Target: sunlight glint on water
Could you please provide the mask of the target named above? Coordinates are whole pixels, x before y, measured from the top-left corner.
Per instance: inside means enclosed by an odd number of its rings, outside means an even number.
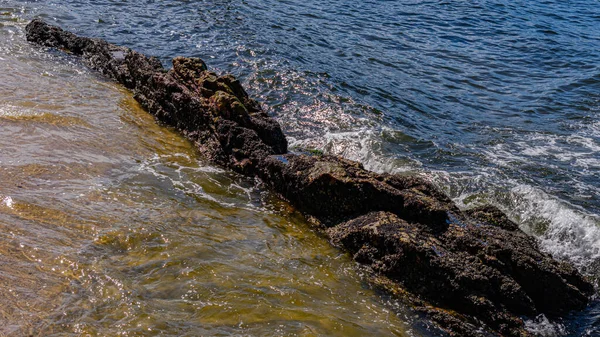
[[[36,49],[24,42],[24,20],[3,20],[0,29],[0,143],[0,286],[3,292],[0,314],[0,335],[70,336],[235,335],[274,336],[307,336],[326,335],[349,336],[380,335],[407,336],[408,326],[394,313],[403,309],[383,301],[365,286],[352,262],[309,229],[304,221],[284,204],[254,187],[254,182],[206,164],[199,159],[192,145],[175,132],[157,125],[149,114],[141,110],[128,92],[96,76],[71,57]]]
[[[4,36],[14,41],[22,37],[13,22],[39,16],[82,35],[99,37],[159,57],[167,66],[171,58],[178,55],[202,57],[211,69],[239,76],[249,93],[263,102],[267,111],[278,119],[294,146],[312,147],[362,161],[368,169],[390,172],[414,171],[435,182],[463,208],[489,202],[500,207],[526,231],[538,237],[545,250],[571,262],[592,278],[600,277],[599,247],[600,181],[598,162],[600,147],[599,119],[600,105],[600,7],[593,1],[421,1],[319,1],[315,0],[177,1],[76,1],[68,0],[24,1],[0,0],[8,9],[2,11]],[[227,173],[207,172],[207,164],[178,164],[185,157],[194,159],[194,155],[173,156],[172,144],[163,144],[158,133],[153,141],[140,137],[152,150],[139,154],[138,162],[126,170],[116,168],[99,153],[92,153],[95,162],[92,166],[79,162],[87,157],[70,151],[71,161],[67,164],[50,166],[28,162],[23,169],[10,169],[3,174],[10,177],[33,171],[42,187],[47,174],[74,178],[88,171],[99,196],[112,194],[115,202],[130,202],[136,195],[136,188],[119,192],[111,189],[135,175],[152,191],[173,188],[179,191],[172,200],[185,203],[189,198],[212,207],[253,210],[262,203],[250,184],[223,178]],[[4,114],[21,114],[18,120],[45,123],[49,135],[59,127],[85,131],[99,123],[68,112],[69,103],[49,96],[44,100],[3,103]],[[591,308],[562,322],[566,336],[600,334],[600,317],[597,301]],[[40,82],[49,81],[51,77],[86,71],[81,67],[54,68],[42,67]],[[31,52],[18,42],[0,46],[1,50],[10,50],[31,62]],[[9,71],[0,86],[10,92],[20,79]],[[540,318],[530,322],[533,331],[541,331],[556,324]],[[65,84],[64,96],[85,90],[85,85],[74,90]],[[41,114],[34,106],[43,106],[60,111]],[[137,125],[124,114],[119,114],[125,125]],[[60,147],[72,139],[57,139],[60,156]],[[14,193],[1,193],[11,196],[14,204],[20,203]],[[51,59],[55,56],[39,54],[33,58]],[[136,145],[126,151],[140,151]],[[118,109],[126,110],[131,101]],[[0,59],[10,60],[5,52]]]

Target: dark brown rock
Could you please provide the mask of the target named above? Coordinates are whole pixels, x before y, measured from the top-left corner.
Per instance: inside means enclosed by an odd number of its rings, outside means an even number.
[[[197,143],[202,153],[213,161],[242,173],[251,174],[260,158],[275,154],[287,153],[287,141],[278,123],[264,113],[258,103],[248,97],[238,80],[229,75],[220,77],[208,71],[204,62],[197,58],[178,57],[173,60],[174,67],[167,72],[156,58],[143,55],[127,48],[114,45],[102,40],[80,37],[39,20],[33,20],[26,28],[27,40],[51,47],[58,48],[81,56],[88,66],[117,81],[133,91],[137,101],[160,121],[177,128],[189,138]]]
[[[252,177],[258,177],[270,188],[306,214],[315,218],[335,244],[350,252],[355,260],[371,268],[371,282],[406,300],[453,336],[527,336],[522,319],[543,313],[550,317],[557,317],[585,307],[595,289],[575,268],[540,251],[536,240],[524,233],[498,209],[488,206],[462,211],[445,195],[424,179],[414,176],[378,174],[365,170],[360,163],[333,156],[296,154],[287,153],[287,141],[278,123],[264,112],[256,101],[250,98],[238,80],[230,75],[221,76],[209,71],[202,59],[180,57],[173,59],[173,69],[166,71],[157,59],[100,40],[81,37],[34,19],[26,28],[28,40],[49,47],[58,48],[81,56],[87,65],[132,90],[137,101],[160,121],[176,128],[195,143],[204,156],[216,163]]]
[[[442,233],[434,233],[426,226],[409,223],[389,212],[373,212],[328,229],[328,233],[333,243],[343,247],[351,253],[356,261],[368,265],[375,271],[399,283],[410,292],[419,295],[435,306],[448,309],[477,318],[504,335],[517,336],[524,334],[521,316],[533,316],[543,313],[552,317],[564,314],[569,310],[582,309],[587,305],[588,297],[593,291],[591,285],[583,280],[572,266],[553,260],[551,256],[541,253],[534,239],[519,230],[506,230],[497,226],[477,224],[452,224]]]
[[[495,207],[491,205],[486,205],[466,210],[465,213],[469,216],[476,220],[488,225],[496,226],[510,231],[515,230],[519,228],[517,224],[511,221],[502,211]]]
[[[409,177],[404,184],[399,183],[400,178],[387,175],[381,175],[365,170],[360,163],[333,156],[313,156],[288,154],[281,156],[271,156],[264,159],[259,168],[258,176],[266,183],[301,210],[318,218],[327,226],[332,226],[344,220],[377,210],[383,210],[395,213],[407,220],[424,224],[436,231],[443,231],[448,225],[449,219],[461,211],[446,197],[438,199],[433,196],[433,187],[415,177]]]

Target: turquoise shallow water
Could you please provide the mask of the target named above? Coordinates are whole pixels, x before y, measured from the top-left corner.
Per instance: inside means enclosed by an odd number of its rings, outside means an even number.
[[[463,207],[490,202],[504,210],[527,231],[537,236],[545,250],[576,265],[592,277],[600,275],[600,6],[594,1],[468,1],[269,1],[0,1],[16,18],[24,20],[39,16],[80,34],[99,37],[160,57],[166,65],[175,55],[198,56],[219,72],[230,72],[241,78],[249,92],[263,102],[268,112],[280,120],[293,145],[313,147],[359,160],[374,171],[413,171],[428,176]],[[543,318],[532,329],[565,335],[594,335],[600,328],[597,305],[586,312],[558,325],[543,324]]]

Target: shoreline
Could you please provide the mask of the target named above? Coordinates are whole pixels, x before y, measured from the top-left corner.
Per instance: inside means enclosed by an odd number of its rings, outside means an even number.
[[[258,104],[248,96],[237,80],[229,75],[220,77],[208,71],[206,66],[200,59],[174,58],[172,71],[165,71],[157,60],[104,41],[79,37],[34,19],[27,29],[28,40],[51,47],[63,49],[82,56],[87,65],[129,88],[143,107],[162,122],[175,127],[187,137],[196,143],[203,156],[220,165],[251,177],[259,177],[268,186],[304,213],[313,217],[334,243],[351,253],[358,262],[371,267],[386,289],[393,292],[395,287],[403,288],[413,295],[417,310],[425,313],[449,332],[467,336],[478,336],[478,320],[486,322],[493,331],[512,336],[527,335],[520,316],[535,317],[539,312],[557,318],[572,309],[583,309],[594,289],[572,266],[552,260],[548,254],[541,253],[534,239],[523,233],[498,210],[486,207],[462,213],[454,203],[427,182],[414,177],[373,173],[365,170],[361,164],[333,156],[294,154],[287,153],[287,142],[278,123],[264,113]],[[536,280],[541,274],[550,287],[526,284]],[[551,294],[557,303],[544,303],[545,294]],[[475,287],[482,280],[490,286]],[[445,293],[453,290],[459,295],[450,296]],[[477,296],[468,297],[474,289]]]

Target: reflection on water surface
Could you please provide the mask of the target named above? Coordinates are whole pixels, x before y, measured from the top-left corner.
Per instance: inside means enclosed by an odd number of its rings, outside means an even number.
[[[190,143],[171,130],[159,126],[133,100],[130,93],[97,77],[69,56],[40,51],[24,42],[22,21],[13,19],[10,9],[2,9],[0,32],[0,243],[0,287],[5,295],[0,298],[0,335],[115,336],[188,335],[321,336],[407,335],[405,326],[392,309],[362,283],[352,262],[307,228],[305,221],[285,204],[255,187],[254,182],[204,163]]]

